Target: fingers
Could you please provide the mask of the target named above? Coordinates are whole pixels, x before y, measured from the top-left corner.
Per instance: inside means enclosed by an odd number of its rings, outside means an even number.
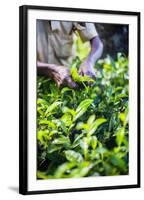
[[[93,79],[95,79],[96,75],[94,72],[89,71],[85,74],[88,76]]]
[[[64,79],[60,79],[58,80],[57,78],[56,82],[58,87],[60,88],[62,86],[67,86],[71,88],[76,88],[77,86],[77,85],[72,79],[70,76],[65,77]]]
[[[79,70],[79,75],[84,76],[84,74],[82,70]]]
[[[71,77],[67,77],[65,80],[65,84],[69,86],[71,88],[76,88],[77,86],[77,85],[74,81],[73,82]]]
[[[93,71],[90,71],[90,70],[83,72],[85,71],[81,70],[79,71],[79,75],[84,76],[88,76],[93,79],[95,79],[96,75],[97,74]]]

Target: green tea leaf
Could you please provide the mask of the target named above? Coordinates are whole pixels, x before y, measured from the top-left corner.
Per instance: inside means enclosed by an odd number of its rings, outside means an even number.
[[[115,166],[119,168],[123,171],[127,170],[126,169],[126,166],[124,160],[115,155],[112,155],[110,159],[111,163]]]
[[[63,103],[59,101],[57,101],[55,102],[48,107],[45,113],[45,115],[46,115],[51,112],[61,104]]]
[[[96,137],[97,136],[91,136],[91,140],[90,143],[91,141],[91,145],[94,151],[95,148],[96,149],[98,141]]]
[[[64,163],[59,166],[56,170],[54,176],[54,178],[60,178],[64,177],[64,173],[66,172],[70,172],[71,168],[75,167],[76,163],[71,163],[73,162],[70,163],[66,162],[68,163]]]
[[[70,141],[68,137],[62,136],[58,138],[53,140],[52,143],[52,144],[56,144],[57,145],[66,143],[70,144]]]
[[[125,133],[125,129],[123,128],[121,128],[117,131],[116,136],[116,141],[118,146],[121,146],[122,142],[123,144]]]
[[[78,163],[83,161],[83,158],[81,154],[75,151],[71,150],[67,150],[66,152],[65,150],[65,154],[68,161],[73,162],[77,162],[75,163],[79,162]]]
[[[84,158],[87,159],[88,155],[88,140],[85,136],[83,139],[83,140],[80,141],[80,145],[82,149],[84,154]]]
[[[76,114],[74,118],[74,121],[78,119],[80,117],[87,111],[88,107],[92,104],[93,100],[91,99],[85,99],[87,100],[83,100],[79,105],[76,110]]]
[[[92,125],[90,130],[88,134],[91,135],[96,131],[98,127],[107,121],[107,120],[103,118],[100,118],[96,120]]]
[[[95,119],[95,115],[94,114],[90,116],[87,121],[87,122],[90,127],[93,123]]]

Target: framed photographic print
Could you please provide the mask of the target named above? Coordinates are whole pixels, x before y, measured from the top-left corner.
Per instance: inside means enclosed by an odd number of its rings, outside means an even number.
[[[29,6],[25,5],[20,7],[20,18],[19,22],[20,40],[20,120],[19,143],[19,192],[22,194],[35,194],[61,192],[82,191],[112,189],[131,188],[140,187],[140,13],[136,12],[118,11],[99,10],[72,8],[65,8],[37,6]]]

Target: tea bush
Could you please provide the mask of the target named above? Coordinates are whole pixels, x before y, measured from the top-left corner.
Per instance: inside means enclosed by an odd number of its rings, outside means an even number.
[[[96,79],[94,80],[87,77],[80,77],[78,74],[78,67],[80,63],[79,57],[76,57],[71,67],[71,75],[78,85],[77,89],[73,89],[66,87],[59,89],[53,81],[47,78],[38,76],[37,81],[37,179],[65,178],[97,176],[125,175],[128,174],[128,108],[128,60],[126,56],[119,52],[115,61],[109,56],[98,61],[95,66],[96,72]]]

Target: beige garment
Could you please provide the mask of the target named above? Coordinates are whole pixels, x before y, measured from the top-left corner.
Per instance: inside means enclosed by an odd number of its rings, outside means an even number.
[[[83,25],[80,23],[75,22],[55,21],[37,20],[37,51],[38,59],[43,62],[47,62],[50,64],[55,64],[68,66],[72,61],[72,60],[75,56],[75,52],[73,42],[73,33],[76,29],[78,31],[81,38],[83,42],[91,40],[94,37],[98,35],[98,34],[95,27],[93,23],[83,23]]]

